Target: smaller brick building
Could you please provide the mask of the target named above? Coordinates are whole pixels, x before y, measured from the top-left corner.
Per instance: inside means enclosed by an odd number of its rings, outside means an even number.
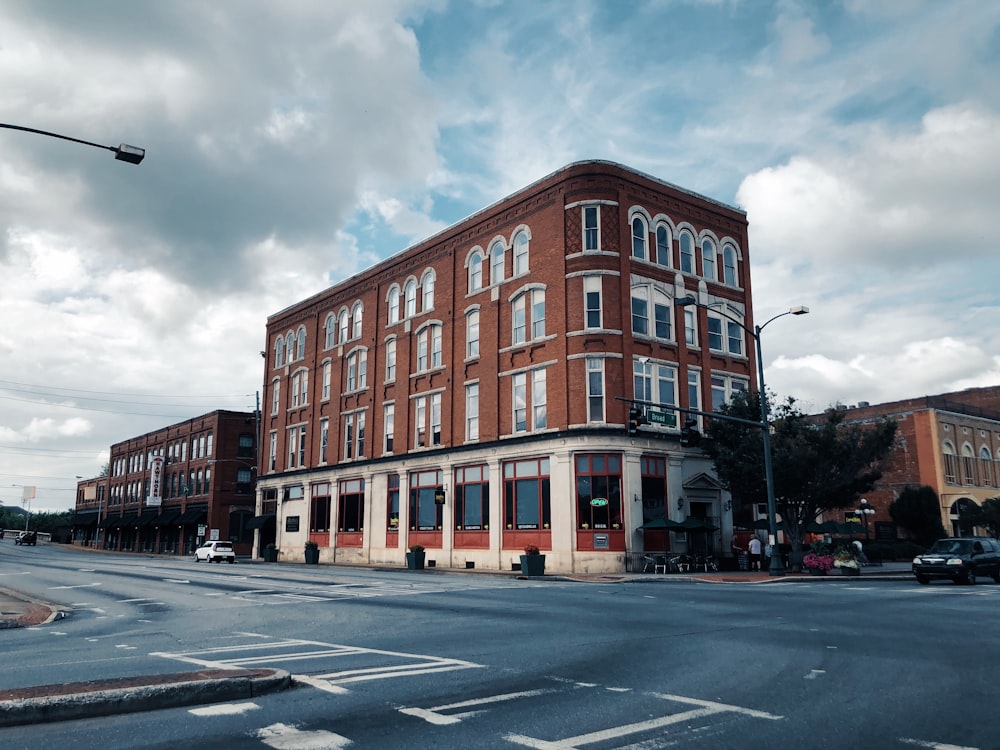
[[[250,554],[253,537],[257,451],[257,417],[254,413],[219,410],[111,445],[107,475],[79,481],[72,543],[120,551],[190,554],[202,539],[232,540],[238,554]]]
[[[873,539],[894,539],[901,535],[889,514],[889,505],[908,487],[928,486],[934,489],[940,500],[941,520],[947,532],[955,536],[973,534],[973,528],[964,518],[966,509],[1000,495],[1000,385],[873,405],[863,402],[849,408],[849,422],[860,423],[890,417],[898,422],[897,443],[893,453],[883,465],[884,476],[873,491],[864,497],[876,512],[867,518]],[[847,520],[855,514],[848,509],[840,520]]]

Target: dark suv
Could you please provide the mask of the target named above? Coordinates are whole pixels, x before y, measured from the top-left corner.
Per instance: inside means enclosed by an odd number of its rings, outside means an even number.
[[[937,540],[926,553],[916,556],[912,562],[912,570],[919,583],[926,584],[933,578],[948,578],[957,583],[975,584],[977,576],[988,576],[1000,584],[1000,543],[993,539],[981,537],[951,538]]]

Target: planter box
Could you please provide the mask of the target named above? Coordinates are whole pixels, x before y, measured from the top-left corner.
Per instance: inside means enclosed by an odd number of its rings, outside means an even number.
[[[841,576],[860,576],[860,568],[841,567],[839,568]]]
[[[264,562],[277,562],[278,558],[279,550],[275,548],[265,548],[263,551],[263,558]]]
[[[416,570],[423,570],[425,566],[425,551],[419,552],[406,552],[406,557],[407,569]]]
[[[544,576],[545,555],[539,554],[537,555],[520,555],[521,571],[524,575],[531,576]]]
[[[314,549],[308,548],[304,552],[305,556],[305,560],[306,564],[318,564],[319,560],[319,548]]]

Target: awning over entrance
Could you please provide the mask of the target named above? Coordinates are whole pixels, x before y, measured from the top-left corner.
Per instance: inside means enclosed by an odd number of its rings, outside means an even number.
[[[245,528],[250,529],[258,529],[263,528],[269,524],[274,524],[276,515],[273,513],[263,514],[263,515],[254,517],[247,522]]]
[[[134,525],[138,517],[136,513],[127,513],[129,514],[124,514],[113,520],[109,527],[112,528],[123,528]]]
[[[176,519],[176,523],[182,525],[194,524],[198,523],[204,519],[207,513],[207,508],[190,508]]]
[[[77,528],[88,528],[96,525],[98,521],[98,511],[91,511],[89,512],[77,512],[74,518],[73,526]]]
[[[144,510],[137,520],[137,525],[141,527],[147,527],[153,525],[159,514],[159,510]]]
[[[115,517],[108,516],[103,519],[97,524],[98,528],[102,528],[102,529],[114,527],[121,516],[113,516]]]
[[[153,520],[152,525],[156,527],[162,527],[171,525],[176,522],[181,513],[179,510],[166,510]]]

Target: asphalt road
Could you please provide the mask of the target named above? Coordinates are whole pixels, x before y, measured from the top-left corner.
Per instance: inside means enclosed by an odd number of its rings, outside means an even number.
[[[39,547],[13,564],[4,556],[1,581],[72,607],[72,617],[41,627],[2,632],[5,656],[0,687],[210,668],[280,668],[291,672],[298,687],[252,700],[0,730],[0,746],[33,748],[66,742],[77,748],[162,748],[210,743],[224,748],[642,748],[998,748],[995,675],[1000,647],[993,633],[1000,586],[918,585],[910,580],[782,583],[757,586],[680,582],[630,583],[515,580],[511,577],[296,566],[196,565],[189,560],[86,555],[56,547]]]

